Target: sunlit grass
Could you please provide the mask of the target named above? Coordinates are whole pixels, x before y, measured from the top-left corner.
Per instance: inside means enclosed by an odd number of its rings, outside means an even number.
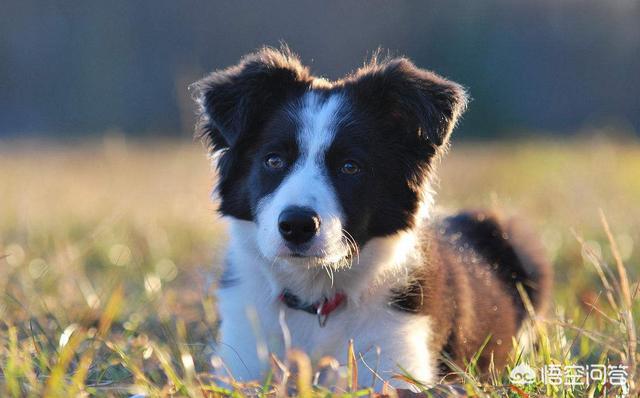
[[[119,138],[75,146],[0,144],[0,396],[119,396],[142,392],[151,396],[283,395],[294,392],[307,396],[325,396],[331,392],[355,396],[371,394],[370,386],[356,386],[354,372],[367,370],[354,352],[345,368],[328,359],[313,364],[296,351],[287,358],[273,358],[273,371],[268,379],[243,386],[211,377],[211,348],[207,345],[215,336],[217,325],[211,285],[226,237],[209,198],[212,175],[202,146],[188,142],[126,143]],[[552,306],[546,317],[534,316],[523,334],[531,338],[516,340],[511,367],[524,362],[536,368],[551,364],[634,364],[638,362],[637,329],[640,310],[638,287],[640,247],[640,146],[636,143],[616,143],[590,138],[560,144],[548,141],[501,144],[457,144],[440,166],[437,206],[448,211],[461,207],[490,207],[521,214],[534,223],[555,266],[556,284]],[[509,396],[601,396],[601,387],[593,383],[592,391],[561,389],[539,383],[523,387],[511,386],[507,372],[497,368],[489,378],[479,378],[471,363],[457,375],[457,384],[471,395]],[[321,369],[332,385],[323,385],[315,373]],[[409,381],[412,375],[397,375]]]

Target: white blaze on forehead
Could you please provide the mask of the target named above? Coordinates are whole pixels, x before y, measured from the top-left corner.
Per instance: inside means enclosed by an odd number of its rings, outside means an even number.
[[[329,179],[324,157],[335,136],[342,99],[340,95],[334,95],[328,98],[323,98],[311,91],[304,96],[296,115],[300,126],[297,137],[300,154],[289,175],[278,190],[291,194],[287,199],[290,205],[307,206],[311,207],[322,216],[321,211],[325,209],[335,215],[340,212],[334,191]]]
[[[306,160],[310,159],[321,160],[320,158],[328,148],[335,136],[336,128],[340,117],[341,107],[343,102],[342,96],[335,94],[324,100],[315,93],[311,92],[306,94],[302,101],[302,107],[297,116],[301,125],[301,129],[298,136],[298,143],[300,147],[301,157]]]

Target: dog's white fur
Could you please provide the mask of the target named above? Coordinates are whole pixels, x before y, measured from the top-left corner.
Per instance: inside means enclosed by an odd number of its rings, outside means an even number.
[[[275,191],[260,201],[256,223],[229,218],[231,237],[226,261],[238,284],[218,291],[219,309],[222,315],[221,338],[217,353],[233,377],[245,380],[259,379],[267,368],[268,352],[283,357],[289,341],[292,347],[302,349],[314,359],[330,355],[345,364],[349,339],[354,339],[357,356],[361,355],[367,366],[360,366],[360,385],[371,385],[372,375],[366,368],[374,368],[379,377],[386,380],[403,369],[423,383],[433,383],[436,375],[434,355],[428,349],[431,324],[425,316],[394,311],[387,304],[390,290],[405,283],[412,268],[421,264],[415,235],[409,231],[371,240],[355,254],[342,233],[344,219],[339,202],[323,168],[324,153],[332,142],[336,123],[344,114],[342,97],[334,96],[323,102],[311,93],[303,97],[302,108],[290,114],[300,119],[301,130],[298,135],[301,155],[289,174]],[[307,252],[312,258],[292,258],[278,231],[278,216],[287,206],[308,206],[316,211],[322,220],[321,228]],[[325,327],[319,327],[316,316],[287,307],[277,299],[283,288],[310,303],[333,295],[338,291],[346,293],[347,303],[331,314]]]
[[[425,316],[411,315],[392,310],[387,304],[390,289],[404,282],[410,269],[420,261],[407,248],[412,245],[413,235],[403,233],[393,237],[377,238],[366,244],[360,254],[360,260],[349,268],[340,268],[331,278],[321,269],[315,268],[300,270],[282,260],[271,262],[264,258],[255,244],[257,229],[255,223],[230,219],[231,239],[228,254],[228,261],[232,267],[238,284],[229,289],[222,289],[218,294],[219,309],[224,316],[221,328],[221,341],[217,353],[233,377],[243,380],[254,380],[263,376],[267,366],[267,351],[282,357],[285,350],[285,332],[278,319],[283,316],[292,346],[310,354],[313,359],[331,355],[345,364],[349,339],[354,339],[357,356],[361,354],[369,367],[377,369],[377,376],[387,381],[392,374],[406,370],[419,381],[428,384],[435,382],[435,359],[428,349],[431,324]],[[325,327],[321,328],[313,315],[286,307],[277,297],[284,287],[310,292],[331,291],[335,289],[347,291],[347,304],[332,313]],[[364,386],[371,385],[372,375],[362,365],[358,382]]]

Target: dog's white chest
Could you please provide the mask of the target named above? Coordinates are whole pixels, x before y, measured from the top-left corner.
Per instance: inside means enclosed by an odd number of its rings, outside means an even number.
[[[303,350],[314,361],[326,356],[334,357],[342,364],[346,364],[350,339],[353,340],[356,357],[361,365],[363,382],[371,383],[372,375],[366,368],[375,369],[378,377],[388,380],[403,369],[411,372],[412,376],[426,383],[431,383],[436,376],[434,355],[428,349],[431,336],[431,322],[427,316],[399,312],[388,305],[389,286],[383,285],[376,288],[365,288],[358,276],[340,275],[342,286],[336,287],[348,295],[343,304],[330,314],[324,327],[319,324],[317,316],[288,306],[278,298],[284,287],[298,287],[298,291],[313,296],[320,284],[309,276],[311,271],[305,269],[278,275],[278,264],[265,261],[246,243],[254,233],[252,225],[235,223],[228,257],[235,284],[218,290],[218,304],[221,317],[221,338],[216,350],[235,379],[256,380],[264,376],[270,363],[269,355],[274,354],[282,359],[288,348]],[[381,249],[377,252],[368,253],[365,249],[361,254],[361,261],[377,261],[384,259],[395,258],[385,245],[396,241],[385,241],[369,247]],[[370,273],[381,264],[373,262],[365,267]]]
[[[431,333],[429,320],[425,317],[399,313],[378,305],[366,305],[354,308],[348,304],[331,314],[324,327],[320,326],[316,316],[302,311],[288,308],[282,303],[249,300],[254,296],[250,289],[237,287],[221,291],[219,300],[222,319],[222,339],[218,351],[226,365],[236,378],[248,380],[260,379],[269,365],[268,354],[274,354],[282,359],[288,347],[298,349],[306,353],[314,361],[327,356],[335,358],[343,365],[347,360],[349,342],[353,339],[356,356],[363,369],[363,382],[370,383],[372,375],[366,368],[376,369],[381,378],[388,379],[394,374],[400,372],[400,368],[411,371],[415,377],[427,383],[435,376],[433,355],[428,349],[428,343]]]

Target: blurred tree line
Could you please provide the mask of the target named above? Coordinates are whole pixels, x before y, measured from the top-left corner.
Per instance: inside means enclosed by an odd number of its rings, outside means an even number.
[[[631,131],[640,131],[640,2],[633,0],[604,0],[471,1],[449,0],[424,1],[284,0],[280,1],[114,0],[99,2],[72,0],[63,1],[7,0],[0,6],[0,137],[31,134],[63,137],[96,134],[115,129],[131,135],[190,135],[195,112],[186,86],[207,72],[236,62],[240,56],[265,44],[275,46],[285,40],[315,72],[334,79],[360,66],[378,46],[390,50],[390,55],[407,55],[419,65],[436,71],[467,86],[474,100],[461,126],[460,135],[469,138],[531,133],[565,134],[591,126],[613,126]]]

